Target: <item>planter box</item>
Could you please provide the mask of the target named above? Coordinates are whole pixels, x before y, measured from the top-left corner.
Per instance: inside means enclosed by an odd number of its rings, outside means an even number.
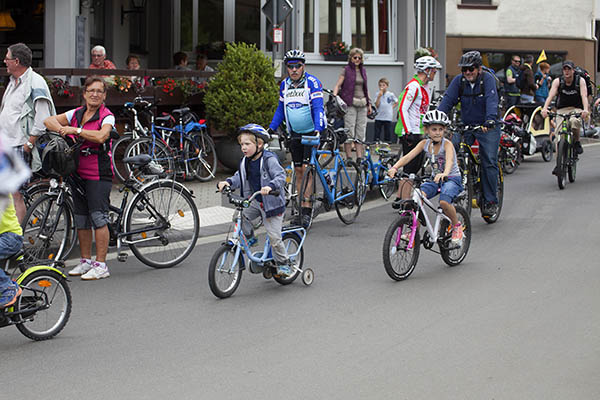
[[[347,61],[348,59],[348,55],[344,54],[340,54],[342,55],[325,55],[323,56],[325,60],[326,61]]]

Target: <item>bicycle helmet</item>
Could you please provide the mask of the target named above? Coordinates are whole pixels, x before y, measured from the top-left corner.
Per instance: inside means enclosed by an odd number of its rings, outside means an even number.
[[[374,120],[378,113],[378,111],[375,105],[373,104],[371,104],[371,112],[367,114],[367,118],[373,120]]]
[[[348,108],[347,105],[340,96],[334,96],[331,94],[326,104],[326,113],[328,120],[331,118],[343,118],[346,113]]]
[[[422,122],[424,126],[432,125],[433,124],[437,124],[445,126],[450,126],[450,121],[445,113],[441,111],[437,110],[431,110],[426,113],[423,118]]]
[[[460,67],[481,66],[482,64],[482,59],[481,55],[479,51],[469,51],[461,56],[461,58],[458,64],[459,68]]]
[[[264,143],[268,143],[271,139],[271,135],[267,131],[267,130],[260,125],[251,123],[241,127],[238,130],[238,134],[247,133],[253,134],[256,138],[260,138]]]
[[[284,63],[288,63],[290,61],[300,61],[305,64],[306,58],[305,54],[301,50],[293,49],[292,49],[287,52],[284,57]]]
[[[417,59],[414,65],[416,71],[419,72],[424,72],[428,69],[442,69],[442,65],[433,57],[429,56],[424,56]]]
[[[60,176],[65,177],[77,171],[79,146],[76,144],[71,144],[66,140],[72,141],[68,138],[64,138],[57,134],[51,134],[47,136],[47,140],[41,140],[39,144],[37,142],[38,148],[43,148],[41,155],[42,166],[42,170],[46,173],[52,176]]]

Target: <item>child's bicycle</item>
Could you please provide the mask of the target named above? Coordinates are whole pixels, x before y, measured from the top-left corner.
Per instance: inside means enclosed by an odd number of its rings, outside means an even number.
[[[309,268],[302,269],[304,258],[303,245],[306,235],[306,230],[302,227],[293,226],[285,227],[282,232],[282,238],[293,273],[289,276],[277,276],[277,268],[274,262],[271,245],[267,235],[263,251],[252,252],[248,243],[247,239],[242,230],[242,211],[250,205],[252,201],[260,192],[255,193],[247,199],[234,195],[227,186],[222,192],[227,195],[230,203],[236,207],[233,233],[221,245],[214,254],[209,264],[208,275],[210,289],[215,296],[221,298],[227,298],[235,292],[241,281],[242,271],[246,269],[246,256],[248,260],[247,266],[250,273],[257,274],[262,273],[265,279],[273,278],[278,283],[284,285],[291,284],[300,274],[305,285],[311,285],[314,279],[314,271]],[[278,191],[272,191],[270,195],[279,195]]]
[[[461,245],[453,245],[452,240],[452,227],[450,218],[445,215],[439,206],[434,206],[430,200],[417,188],[430,177],[417,177],[412,174],[402,174],[402,178],[408,178],[416,184],[412,194],[412,199],[403,201],[399,210],[399,215],[388,228],[384,238],[383,247],[383,260],[385,269],[390,278],[399,281],[408,278],[413,271],[418,261],[421,241],[424,248],[436,252],[432,247],[437,243],[442,260],[450,266],[455,266],[461,263],[465,258],[469,249],[471,238],[471,226],[469,214],[460,206],[455,205],[457,216],[463,228],[463,237]],[[426,212],[427,208],[433,211],[436,216],[433,226]],[[419,230],[420,224],[427,228],[421,239]]]
[[[7,273],[21,288],[22,292],[13,305],[0,310],[0,327],[15,325],[20,332],[27,337],[37,341],[49,339],[60,333],[67,323],[70,317],[72,302],[70,290],[68,286],[66,276],[55,266],[65,267],[61,262],[55,261],[51,266],[43,265],[37,265],[26,268],[21,265],[24,261],[22,249],[18,253],[5,260],[3,268]]]

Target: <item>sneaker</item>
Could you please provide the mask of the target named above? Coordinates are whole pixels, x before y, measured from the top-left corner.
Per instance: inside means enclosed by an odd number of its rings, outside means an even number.
[[[395,209],[400,209],[402,204],[402,199],[396,198],[392,203],[392,208]]]
[[[574,141],[574,146],[576,154],[581,155],[583,152],[584,151],[580,142],[581,141],[576,141],[575,143]]]
[[[86,274],[92,267],[91,262],[88,262],[88,260],[82,258],[77,266],[68,272],[69,276],[80,276]]]
[[[109,271],[106,265],[102,266],[99,262],[94,262],[91,269],[88,272],[81,276],[81,280],[97,280],[109,277],[110,275]]]
[[[306,229],[308,229],[310,226],[312,221],[310,215],[303,215],[302,218],[302,227]]]
[[[561,168],[559,166],[555,166],[552,172],[552,175],[559,176],[561,175]]]
[[[277,276],[282,277],[289,277],[293,275],[293,271],[291,267],[287,264],[277,265]]]
[[[4,291],[0,293],[0,308],[4,308],[13,305],[21,294],[22,290],[20,286],[13,281]]]
[[[255,236],[253,236],[249,238],[248,237],[247,242],[249,247],[252,247],[256,245],[258,241],[257,237]]]
[[[452,233],[452,243],[458,245],[462,244],[463,236],[463,231],[462,226],[459,222],[458,224],[453,226]]]
[[[484,205],[483,211],[484,215],[491,216],[495,215],[497,213],[498,209],[498,205],[495,203],[489,202],[485,202]]]

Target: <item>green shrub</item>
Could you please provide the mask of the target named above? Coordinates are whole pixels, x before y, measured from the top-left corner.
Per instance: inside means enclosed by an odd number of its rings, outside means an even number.
[[[279,96],[277,83],[274,77],[274,69],[270,59],[254,46],[243,43],[227,43],[224,59],[218,67],[215,76],[210,80],[204,100],[208,117],[211,123],[218,129],[233,135],[239,127],[249,123],[256,123],[266,127],[270,122],[277,106]]]

